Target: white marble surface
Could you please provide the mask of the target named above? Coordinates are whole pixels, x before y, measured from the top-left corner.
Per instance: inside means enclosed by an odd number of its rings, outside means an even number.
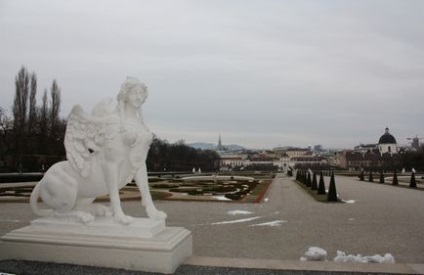
[[[164,273],[172,273],[188,258],[192,256],[192,235],[190,231],[180,227],[163,227],[163,222],[147,219],[148,221],[136,219],[131,225],[122,225],[106,220],[99,219],[89,224],[84,224],[65,221],[59,221],[47,218],[33,221],[32,225],[11,231],[0,239],[0,260],[12,259],[85,265]]]
[[[135,218],[131,224],[125,225],[119,224],[114,221],[112,217],[100,217],[89,223],[83,224],[75,222],[66,218],[61,218],[47,217],[34,220],[31,223],[31,228],[35,230],[53,232],[60,232],[73,234],[76,232],[81,235],[83,234],[87,236],[120,236],[124,237],[129,236],[136,236],[139,238],[153,238],[165,229],[165,221],[161,220],[156,220],[145,218]]]
[[[129,182],[134,179],[142,195],[142,204],[146,209],[146,213],[150,219],[165,220],[167,215],[161,211],[157,210],[152,200],[148,184],[147,170],[145,161],[152,141],[153,135],[145,124],[142,109],[148,95],[147,86],[135,78],[128,77],[122,85],[116,101],[110,100],[103,101],[94,108],[92,114],[88,114],[78,105],[74,106],[68,118],[64,143],[66,151],[67,160],[55,164],[47,171],[42,179],[36,186],[31,195],[30,204],[34,213],[40,216],[44,216],[73,218],[82,223],[89,223],[98,217],[113,216],[115,222],[122,224],[129,224],[133,223],[133,218],[123,213],[119,195],[119,190]],[[110,200],[110,208],[92,204],[95,198],[109,194]],[[40,207],[38,202],[40,198],[47,208]]]

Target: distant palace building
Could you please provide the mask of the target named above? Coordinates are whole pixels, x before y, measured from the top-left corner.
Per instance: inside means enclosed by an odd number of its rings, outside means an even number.
[[[233,170],[233,168],[247,167],[253,165],[262,165],[275,167],[281,171],[286,171],[290,167],[294,167],[298,165],[308,165],[312,166],[317,165],[327,165],[329,161],[309,148],[277,147],[272,150],[243,150],[236,152],[232,151],[232,152],[224,150],[221,151],[217,150],[221,158],[221,171]],[[220,135],[217,148],[219,148],[221,143],[221,137]]]
[[[335,157],[336,163],[339,167],[351,169],[356,170],[365,168],[373,168],[382,167],[386,163],[394,164],[395,159],[392,157],[399,152],[399,148],[397,144],[396,140],[394,136],[390,134],[389,130],[386,126],[385,132],[380,138],[377,144],[369,144],[356,146],[353,150],[347,150],[335,153]]]

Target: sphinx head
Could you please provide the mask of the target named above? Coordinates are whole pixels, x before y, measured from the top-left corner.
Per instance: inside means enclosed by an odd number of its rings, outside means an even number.
[[[121,86],[121,88],[117,98],[119,105],[123,105],[122,104],[138,108],[144,103],[147,98],[148,94],[147,86],[136,78],[132,77],[128,77]]]

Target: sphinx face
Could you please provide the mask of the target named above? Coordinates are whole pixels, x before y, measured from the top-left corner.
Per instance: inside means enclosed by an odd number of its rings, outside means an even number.
[[[127,99],[126,101],[129,106],[136,108],[140,108],[145,101],[146,101],[147,95],[146,91],[141,87],[135,87],[137,88],[133,88],[127,95]]]

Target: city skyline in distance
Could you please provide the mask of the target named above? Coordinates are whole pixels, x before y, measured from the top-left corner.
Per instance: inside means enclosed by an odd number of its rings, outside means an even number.
[[[320,143],[313,143],[305,145],[284,144],[280,144],[275,146],[263,147],[250,147],[245,145],[241,142],[229,143],[225,142],[225,138],[221,133],[215,142],[206,142],[202,141],[188,142],[185,139],[184,142],[189,146],[200,149],[216,149],[220,138],[223,146],[224,147],[230,147],[236,149],[237,145],[241,147],[248,150],[262,150],[260,149],[271,150],[280,147],[302,148],[306,148],[310,147],[313,148],[316,146],[321,146],[325,150],[349,149],[353,149],[354,147],[359,145],[378,144],[379,139],[384,133],[383,131],[374,141],[368,142],[359,142],[351,146],[341,147],[329,145],[324,145]],[[403,147],[411,147],[411,138],[405,142],[399,142],[395,136],[398,146]]]

